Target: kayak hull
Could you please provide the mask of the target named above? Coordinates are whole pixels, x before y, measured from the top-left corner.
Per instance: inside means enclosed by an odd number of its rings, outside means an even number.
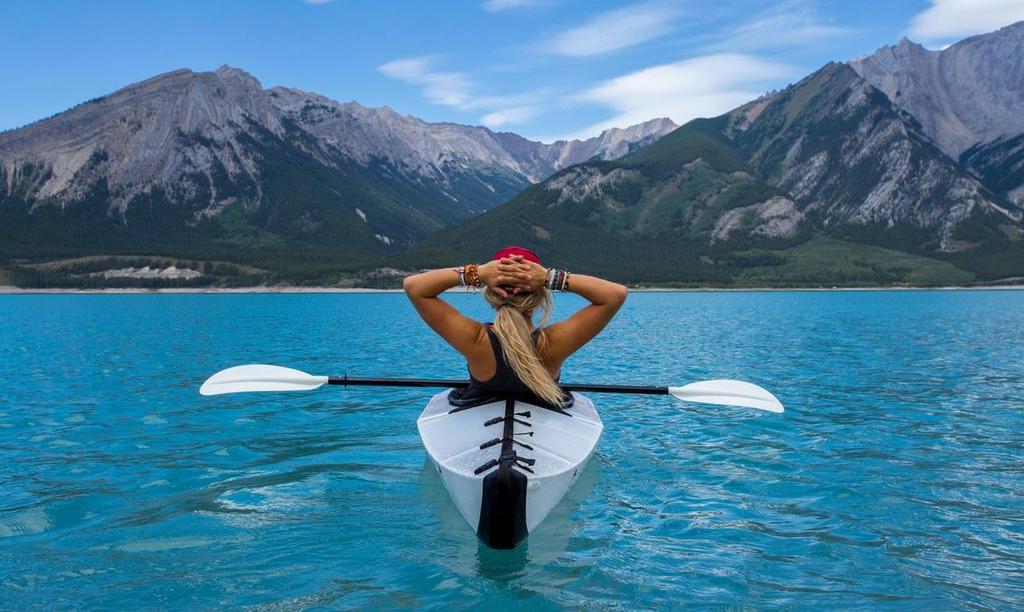
[[[447,390],[433,397],[417,421],[417,427],[426,450],[451,498],[462,515],[484,543],[495,548],[513,548],[537,527],[572,487],[592,454],[603,431],[603,424],[591,401],[575,393],[573,405],[565,411],[557,411],[516,399],[502,399],[469,408],[450,405]]]

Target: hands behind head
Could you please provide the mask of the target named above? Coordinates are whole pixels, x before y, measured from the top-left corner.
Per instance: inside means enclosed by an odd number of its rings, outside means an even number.
[[[488,262],[479,266],[478,271],[481,282],[502,298],[523,293],[530,293],[544,287],[547,270],[542,266],[533,262],[526,260],[520,255],[511,256]]]

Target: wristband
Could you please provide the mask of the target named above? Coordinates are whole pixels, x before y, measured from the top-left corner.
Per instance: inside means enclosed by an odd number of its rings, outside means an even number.
[[[465,264],[464,269],[465,269],[464,276],[464,284],[473,287],[479,287],[481,284],[478,271],[478,264]]]
[[[569,285],[569,279],[570,273],[565,270],[551,268],[547,272],[545,279],[545,285],[549,290],[562,292],[567,290]]]

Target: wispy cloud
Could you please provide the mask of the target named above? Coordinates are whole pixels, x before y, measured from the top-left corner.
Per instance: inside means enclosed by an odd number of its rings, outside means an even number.
[[[418,87],[426,100],[477,116],[479,122],[491,128],[517,129],[555,109],[565,110],[584,107],[606,109],[608,118],[562,137],[586,138],[612,127],[625,127],[659,117],[668,117],[680,124],[697,117],[716,116],[746,102],[779,85],[782,80],[800,74],[791,65],[759,56],[758,51],[774,50],[849,32],[819,19],[810,0],[780,0],[769,9],[746,17],[724,35],[709,34],[697,47],[705,52],[690,59],[658,65],[583,86],[583,93],[568,93],[560,86],[509,95],[493,95],[493,87],[487,87],[465,72],[448,69],[443,56],[433,55],[397,59],[377,67],[380,73]],[[597,14],[577,27],[562,32],[540,45],[546,52],[572,58],[594,57],[655,39],[681,26],[679,5],[667,2],[647,2]],[[508,5],[528,0],[491,0]],[[788,38],[788,43],[778,43],[774,38]]]
[[[767,50],[797,47],[812,42],[852,34],[853,30],[837,26],[824,21],[813,4],[807,0],[787,0],[753,16],[749,20],[727,27],[723,32],[721,38],[704,48],[711,52]]]
[[[545,3],[545,0],[488,0],[480,6],[485,10],[493,12],[498,12],[513,9],[540,5]]]
[[[1024,19],[1024,2],[1020,0],[931,0],[931,6],[913,18],[909,31],[910,35],[926,41],[955,38],[988,32]]]
[[[492,128],[499,128],[511,125],[521,124],[537,116],[540,112],[540,108],[536,106],[514,106],[512,107],[500,109],[487,113],[481,117],[481,123],[486,126]]]
[[[424,97],[434,103],[462,110],[471,110],[473,106],[471,96],[471,82],[465,74],[458,72],[447,72],[434,69],[437,59],[434,55],[393,60],[378,67],[379,71],[386,76],[422,87]]]
[[[598,14],[579,26],[560,32],[541,46],[548,52],[563,56],[581,58],[599,55],[626,48],[652,40],[671,31],[674,21],[682,14],[675,6],[662,2],[654,2],[634,5]]]
[[[694,118],[716,116],[757,97],[775,85],[781,79],[792,75],[796,72],[788,65],[745,54],[723,53],[697,57],[673,63],[655,66],[608,80],[596,85],[579,96],[579,101],[605,106],[615,112],[609,118],[568,136],[572,138],[587,138],[611,127],[623,127],[660,117],[668,117],[681,124]]]
[[[464,112],[478,112],[483,113],[479,120],[485,126],[495,128],[520,124],[537,116],[541,110],[541,101],[550,96],[550,91],[540,90],[504,96],[478,96],[471,78],[463,72],[438,70],[436,66],[441,58],[429,55],[390,61],[377,68],[383,75],[421,87],[423,95],[428,101]]]

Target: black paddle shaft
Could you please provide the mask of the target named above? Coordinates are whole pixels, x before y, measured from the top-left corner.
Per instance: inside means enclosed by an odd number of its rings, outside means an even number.
[[[417,387],[450,388],[465,388],[469,385],[469,380],[439,380],[417,379],[373,378],[351,377],[346,376],[340,377],[329,377],[327,384],[345,386]],[[560,384],[561,388],[566,391],[629,394],[664,395],[669,394],[669,387],[659,387],[620,385],[582,384]]]

